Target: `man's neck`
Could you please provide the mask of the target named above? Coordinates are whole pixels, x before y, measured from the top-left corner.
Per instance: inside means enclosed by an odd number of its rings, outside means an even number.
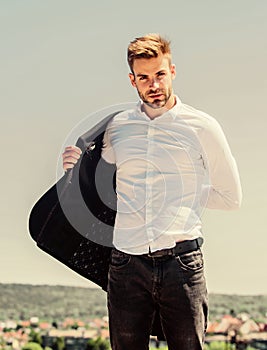
[[[144,103],[142,105],[142,109],[151,120],[155,119],[155,118],[159,117],[165,113],[172,108],[173,108],[176,103],[176,100],[175,95],[171,95],[171,96],[164,107],[160,108],[153,108],[148,105]]]

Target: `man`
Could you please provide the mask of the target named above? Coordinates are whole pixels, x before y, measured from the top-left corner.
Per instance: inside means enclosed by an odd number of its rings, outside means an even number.
[[[170,43],[159,35],[151,34],[132,41],[128,48],[128,61],[131,71],[129,76],[132,86],[136,87],[140,100],[135,109],[122,112],[115,116],[106,129],[102,151],[102,157],[106,162],[116,164],[117,213],[114,230],[114,247],[109,272],[108,297],[111,343],[113,350],[147,350],[152,323],[156,310],[159,310],[162,327],[170,350],[202,350],[207,321],[207,293],[203,267],[203,258],[201,250],[202,238],[200,214],[203,208],[225,209],[229,210],[239,208],[241,203],[241,187],[236,164],[222,130],[216,121],[208,115],[182,103],[172,90],[172,81],[177,73],[171,59]],[[63,154],[63,166],[66,171],[75,165],[82,152],[75,145],[66,148]]]

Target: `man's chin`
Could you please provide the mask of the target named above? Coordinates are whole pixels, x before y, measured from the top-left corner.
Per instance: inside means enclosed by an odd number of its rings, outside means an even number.
[[[159,109],[164,107],[166,105],[166,101],[156,100],[152,101],[154,102],[145,101],[143,102],[151,108],[155,109]]]

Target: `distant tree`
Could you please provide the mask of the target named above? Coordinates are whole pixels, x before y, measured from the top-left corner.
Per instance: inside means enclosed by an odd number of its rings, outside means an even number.
[[[16,327],[16,331],[17,331],[23,328],[24,327],[20,324],[19,323]]]
[[[19,319],[20,317],[20,321],[21,319],[22,321],[26,319],[25,317],[25,313],[26,312],[22,311],[20,313]]]
[[[42,338],[40,334],[40,333],[37,332],[33,330],[32,329],[29,335],[30,341],[31,342],[36,343],[40,345],[42,345]]]
[[[102,339],[100,337],[96,339],[96,344],[98,347],[98,349],[96,350],[109,350],[110,348],[109,344],[106,340]]]
[[[205,344],[204,350],[229,350],[233,348],[230,347],[229,349],[228,344],[224,343],[226,342],[212,341],[209,345]]]
[[[65,346],[65,342],[63,337],[58,337],[56,340],[55,344],[53,348],[55,350],[64,350]]]
[[[43,349],[40,344],[33,342],[29,342],[25,344],[22,348],[22,350],[43,350]]]
[[[86,346],[86,350],[95,350],[95,341],[93,339],[89,339]]]
[[[58,326],[58,325],[56,321],[53,321],[52,323],[52,327],[56,328],[57,330]]]
[[[230,310],[230,314],[232,317],[236,317],[236,313],[234,309],[232,309]]]
[[[73,329],[77,330],[79,327],[78,323],[77,322],[73,322],[75,323],[71,326],[71,329]]]
[[[6,343],[3,337],[4,336],[0,336],[0,348],[3,349],[5,348],[5,345]]]
[[[110,348],[109,343],[105,340],[104,340],[99,337],[99,338],[95,339],[97,340],[90,339],[87,344],[86,350],[109,350]]]

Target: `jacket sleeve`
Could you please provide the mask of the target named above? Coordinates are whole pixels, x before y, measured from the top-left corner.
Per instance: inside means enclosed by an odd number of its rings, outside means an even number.
[[[208,172],[208,183],[203,186],[201,198],[202,205],[208,208],[213,209],[233,210],[240,208],[242,199],[242,192],[239,174],[236,162],[232,154],[228,143],[221,127],[217,121],[211,117],[207,119],[207,126],[201,131],[201,141],[203,152],[202,156],[204,164]]]
[[[111,143],[110,137],[110,133],[111,123],[109,123],[104,134],[103,141],[102,154],[101,154],[103,159],[108,163],[113,164],[117,163],[116,162],[114,150]]]

